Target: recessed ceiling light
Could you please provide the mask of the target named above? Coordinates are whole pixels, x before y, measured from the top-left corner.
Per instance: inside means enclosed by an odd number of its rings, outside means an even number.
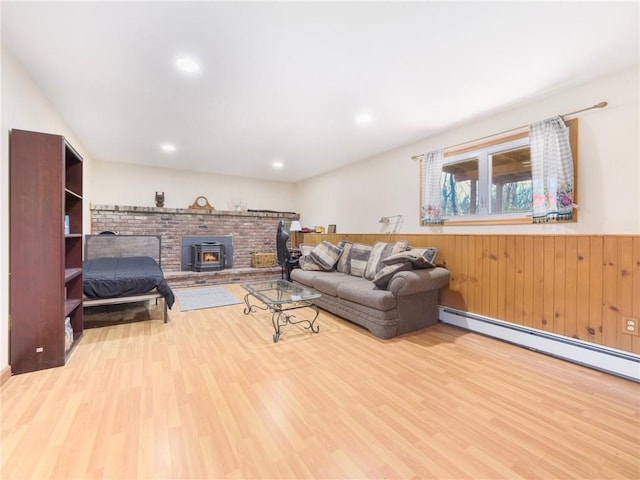
[[[176,66],[182,71],[188,73],[196,73],[200,70],[200,66],[197,61],[192,58],[186,57],[181,57],[176,60]]]
[[[367,113],[360,113],[362,114],[358,114],[355,118],[355,122],[360,125],[365,125],[370,123],[373,121],[373,117],[371,114]]]
[[[276,161],[272,162],[272,167],[276,169],[280,169],[283,168],[284,164],[282,161]]]
[[[165,152],[174,152],[176,149],[175,145],[167,143],[161,145],[161,149]]]

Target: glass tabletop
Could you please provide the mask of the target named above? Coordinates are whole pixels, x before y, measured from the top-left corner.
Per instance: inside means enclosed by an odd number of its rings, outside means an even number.
[[[321,294],[312,289],[298,285],[282,279],[277,279],[273,280],[269,280],[246,283],[242,285],[248,292],[266,304],[272,305],[276,304],[291,303],[301,301],[307,301],[319,298]]]

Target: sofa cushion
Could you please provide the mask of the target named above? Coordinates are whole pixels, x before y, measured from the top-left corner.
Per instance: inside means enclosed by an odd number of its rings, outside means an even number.
[[[335,245],[327,241],[323,241],[316,245],[310,253],[311,258],[325,270],[329,271],[333,269],[338,261],[342,253],[342,249]]]
[[[336,270],[341,273],[350,274],[350,254],[353,243],[346,241],[340,241],[337,246],[343,249],[343,251],[340,257],[336,266]]]
[[[295,269],[291,271],[291,280],[295,282],[314,289],[314,285],[317,278],[324,275],[329,276],[334,275],[336,272],[328,272],[321,270],[309,270]]]
[[[435,259],[438,252],[436,247],[426,247],[424,248],[412,248],[406,251],[395,254],[385,258],[382,260],[382,264],[389,265],[397,263],[411,262],[414,268],[431,268],[435,267]]]
[[[337,290],[340,285],[347,282],[357,281],[361,281],[361,278],[338,272],[331,272],[331,275],[319,275],[314,278],[313,283],[313,288],[326,295],[330,295],[335,297],[338,296]]]
[[[403,241],[391,242],[376,242],[374,244],[365,269],[364,278],[369,280],[373,280],[377,272],[384,266],[381,262],[383,259],[391,255],[397,254],[408,249],[408,241],[402,240]]]
[[[413,268],[411,262],[403,262],[401,263],[395,263],[390,265],[386,265],[381,269],[377,272],[373,280],[373,283],[380,288],[386,289],[387,286],[392,277],[398,272],[401,271],[412,270]]]
[[[396,308],[396,297],[389,291],[380,289],[371,281],[363,279],[355,279],[358,281],[344,282],[339,285],[337,289],[338,297],[347,300],[364,305],[370,308],[385,311]]]
[[[373,246],[360,243],[354,243],[351,248],[349,262],[350,274],[357,277],[363,277],[371,251]]]

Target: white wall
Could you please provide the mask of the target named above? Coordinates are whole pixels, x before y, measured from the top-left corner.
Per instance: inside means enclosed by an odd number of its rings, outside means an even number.
[[[19,63],[6,51],[0,49],[1,77],[0,95],[1,107],[0,158],[0,325],[0,372],[9,365],[9,280],[9,193],[8,164],[9,150],[8,143],[10,130],[15,128],[64,135],[84,159],[85,173],[84,181],[86,186],[91,170],[91,161],[90,156],[57,113],[55,109],[28,76]],[[85,218],[88,218],[88,208],[85,212]]]
[[[637,67],[598,80],[594,82],[554,93],[487,118],[471,122],[411,144],[297,184],[297,205],[304,226],[336,224],[338,232],[371,233],[380,231],[379,217],[400,214],[405,215],[401,232],[426,234],[435,232],[460,233],[512,232],[517,233],[565,232],[578,233],[639,233],[640,229],[639,71]],[[593,105],[606,100],[609,107],[579,115],[579,154],[578,173],[579,219],[578,223],[540,225],[462,226],[424,227],[419,225],[419,163],[411,160],[411,156],[465,142]]]
[[[121,163],[94,161],[93,182],[90,187],[90,203],[95,204],[146,206],[155,206],[155,192],[165,192],[165,208],[185,208],[192,204],[197,196],[204,195],[217,210],[231,210],[231,199],[237,198],[247,203],[247,208],[258,210],[294,211],[294,186],[286,183],[261,181],[238,177],[225,176],[182,170],[133,165]]]

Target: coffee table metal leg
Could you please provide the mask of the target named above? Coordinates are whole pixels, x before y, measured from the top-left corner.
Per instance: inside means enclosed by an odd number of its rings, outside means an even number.
[[[309,303],[287,308],[272,308],[272,321],[275,333],[274,332],[273,338],[275,343],[279,340],[281,333],[281,327],[282,327],[288,324],[297,324],[306,323],[307,325],[303,327],[314,333],[319,333],[319,325],[315,325],[315,322],[319,314],[319,309],[316,305]],[[296,316],[285,312],[301,308],[309,308],[315,311],[315,314],[312,320],[306,319],[295,320]]]
[[[273,336],[273,341],[276,342],[279,340],[281,332],[280,329],[281,324],[280,323],[280,318],[283,314],[282,311],[278,310],[273,310],[272,313],[272,323],[274,327],[275,332]]]
[[[272,315],[272,322],[274,329],[274,333],[273,338],[274,342],[278,342],[281,335],[281,327],[290,324],[298,324],[303,323],[305,329],[309,330],[314,333],[319,333],[319,326],[314,324],[319,315],[319,309],[315,304],[308,302],[299,302],[291,306],[273,305],[261,304],[254,304],[250,301],[250,297],[254,296],[251,292],[244,296],[245,307],[243,311],[246,316],[254,312],[258,309],[271,311]],[[297,320],[295,315],[286,312],[299,309],[302,308],[310,308],[316,312],[312,320],[306,319]]]
[[[244,314],[247,315],[257,310],[255,309],[265,310],[269,310],[269,309],[268,305],[262,306],[255,304],[250,304],[252,303],[248,300],[252,295],[253,294],[249,293],[244,296],[244,301],[246,306],[243,311]]]

